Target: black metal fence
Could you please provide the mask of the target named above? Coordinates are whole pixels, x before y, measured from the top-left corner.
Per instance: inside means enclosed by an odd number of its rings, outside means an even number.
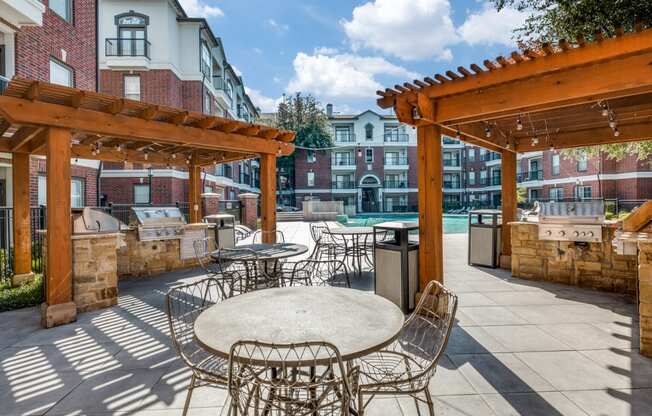
[[[13,207],[0,207],[0,281],[5,282],[10,280],[14,272],[13,267],[14,254],[13,247]],[[30,231],[32,251],[32,270],[37,273],[41,273],[44,269],[44,265],[42,253],[43,241],[43,235],[40,231],[46,228],[46,211],[44,206],[30,208],[31,212]]]
[[[242,205],[240,200],[220,200],[218,203],[218,209],[219,213],[222,213],[234,215],[237,221],[243,223],[242,214]]]

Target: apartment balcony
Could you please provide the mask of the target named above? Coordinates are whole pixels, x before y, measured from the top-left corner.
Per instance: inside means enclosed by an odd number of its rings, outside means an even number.
[[[354,143],[355,141],[355,133],[351,132],[337,132],[335,135],[335,143],[338,144],[342,143],[340,144]]]
[[[405,170],[409,169],[408,158],[404,156],[398,156],[400,157],[393,156],[391,157],[385,156],[384,161],[384,168],[387,170]]]
[[[443,181],[443,186],[444,190],[454,190],[461,189],[461,185],[459,181]]]
[[[384,186],[385,192],[398,192],[403,191],[407,192],[408,188],[408,184],[407,180],[388,180],[384,181]]]
[[[335,181],[333,182],[332,183],[332,190],[335,191],[351,191],[355,192],[356,190],[356,183],[353,181]]]
[[[459,160],[453,159],[444,159],[443,162],[444,170],[459,170],[461,169],[461,165]]]
[[[213,76],[212,83],[216,93],[216,99],[221,106],[227,108],[231,108],[232,104],[232,98],[233,92],[228,83],[223,80],[225,79],[221,76]]]
[[[105,38],[105,47],[106,65],[111,68],[149,69],[150,61],[150,50],[151,46],[150,42],[145,39],[129,38]]]
[[[344,158],[332,158],[331,169],[334,170],[356,170],[356,160],[352,157],[346,157]]]
[[[12,26],[19,28],[23,26],[42,26],[42,16],[45,11],[45,7],[43,3],[37,0],[0,0],[0,15],[3,21]]]
[[[239,104],[237,108],[237,116],[240,120],[248,122],[252,122],[251,116],[248,111],[246,107],[242,104]]]
[[[534,170],[536,171],[532,171],[522,172],[517,174],[517,182],[520,183],[524,182],[541,181],[543,180],[543,170]]]
[[[448,137],[444,137],[442,140],[442,144],[444,148],[458,148],[460,149],[464,147],[464,143],[456,139],[455,139]]]
[[[409,135],[406,133],[391,132],[393,133],[385,133],[384,136],[384,142],[387,143],[407,143],[409,140]]]
[[[499,186],[502,184],[501,177],[500,175],[493,175],[490,180],[490,184],[493,186]]]

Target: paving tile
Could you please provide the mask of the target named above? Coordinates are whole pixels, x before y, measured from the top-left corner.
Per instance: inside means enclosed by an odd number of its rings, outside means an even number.
[[[631,385],[629,378],[611,370],[607,369],[576,351],[558,351],[556,352],[530,352],[516,353],[516,355],[532,369],[542,376],[558,390],[577,390],[619,388],[627,388]]]
[[[537,327],[533,325],[506,325],[504,326],[493,326],[484,328],[488,334],[504,346],[505,351],[517,352],[526,351],[547,351],[568,350],[572,349],[570,346],[560,341]]]
[[[52,372],[48,374],[44,374],[39,377],[17,381],[8,382],[4,380],[0,385],[0,412],[3,416],[30,415],[42,414],[53,406],[72,391],[83,381],[81,377],[73,372]]]
[[[460,396],[447,396],[433,397],[435,415],[440,416],[468,416],[473,415],[490,416],[495,415],[480,395],[462,395]],[[408,416],[427,415],[428,411],[425,403],[419,403],[419,409],[420,413],[417,412],[417,405],[411,397],[399,396],[398,402],[404,415]],[[391,415],[391,413],[385,413],[385,415]]]
[[[446,350],[446,354],[475,354],[495,352],[508,352],[509,350],[495,338],[491,336],[492,327],[466,326],[457,326],[452,329]]]
[[[495,306],[498,304],[491,299],[486,295],[480,293],[474,292],[465,292],[458,295],[458,307],[481,306]]]
[[[625,339],[616,336],[602,329],[595,324],[581,323],[557,323],[553,324],[536,325],[538,328],[576,350],[593,349],[604,349],[612,347],[625,348],[632,348],[631,339]]]
[[[632,318],[616,311],[611,310],[609,307],[601,307],[589,304],[573,305],[561,305],[544,305],[512,306],[506,307],[512,312],[533,324],[574,323],[586,323],[631,322]]]
[[[439,361],[435,375],[431,380],[429,386],[431,393],[436,396],[441,395],[454,395],[477,394],[475,389],[458,369],[456,365],[446,356],[443,356]]]
[[[598,350],[578,351],[583,355],[595,362],[603,368],[625,377],[629,380],[630,384],[628,387],[633,388],[652,388],[652,359],[641,355],[638,350],[621,350],[613,348],[613,349]]]
[[[515,355],[511,353],[497,353],[493,354],[451,355],[451,359],[478,393],[498,393],[544,391],[550,391],[554,390],[553,386],[531,369]]]
[[[567,391],[561,392],[591,416],[643,416],[652,415],[652,390],[648,389],[611,389],[607,390],[575,391]]]
[[[518,416],[522,415],[533,416],[588,416],[585,412],[576,405],[561,393],[557,392],[540,392],[536,393],[517,393],[495,394],[483,394],[482,397],[497,416]]]
[[[554,293],[541,290],[532,291],[529,287],[528,290],[518,291],[512,291],[488,292],[484,295],[496,303],[496,305],[507,306],[538,305],[547,305],[568,304],[573,302],[571,301],[557,297]]]
[[[32,333],[17,343],[12,345],[16,347],[46,345],[69,345],[83,343],[107,343],[112,341],[111,338],[91,324],[83,324],[74,323],[47,329],[41,329]]]
[[[526,324],[525,320],[506,308],[501,306],[481,306],[477,307],[459,308],[464,314],[476,324],[480,326],[497,325]]]

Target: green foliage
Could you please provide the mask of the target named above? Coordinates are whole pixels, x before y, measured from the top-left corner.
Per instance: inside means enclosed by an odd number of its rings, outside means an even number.
[[[518,187],[517,190],[517,204],[521,204],[526,202],[526,198],[527,192],[526,188],[522,187]]]
[[[43,292],[43,280],[42,275],[36,275],[34,279],[30,282],[25,283],[19,286],[14,288],[8,283],[0,283],[0,312],[38,305],[42,302]]]
[[[543,42],[558,42],[561,38],[572,42],[580,34],[590,41],[597,30],[601,30],[606,36],[614,36],[617,28],[621,27],[628,31],[632,30],[637,19],[648,24],[652,22],[652,1],[648,0],[492,0],[498,10],[509,6],[530,14],[524,24],[515,30],[514,35],[519,44],[524,47],[535,47]],[[638,160],[647,160],[652,153],[652,142],[641,141],[632,143],[604,145],[579,150],[586,151],[589,156],[595,156],[602,153],[608,158],[620,160],[629,155],[635,155]],[[565,151],[567,157],[577,157],[577,150]]]
[[[332,144],[331,135],[327,117],[323,110],[319,106],[319,104],[315,97],[309,94],[304,96],[300,92],[294,95],[288,96],[284,96],[283,100],[278,106],[276,118],[276,124],[278,128],[295,131],[296,133],[295,144],[302,147],[319,148],[330,147]]]

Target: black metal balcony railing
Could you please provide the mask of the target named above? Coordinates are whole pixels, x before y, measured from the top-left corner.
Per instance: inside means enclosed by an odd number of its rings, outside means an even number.
[[[237,108],[237,114],[238,118],[242,119],[247,122],[250,121],[250,115],[248,109],[243,104],[239,104]]]
[[[460,182],[458,181],[444,181],[443,184],[444,189],[460,189]]]
[[[543,179],[543,170],[536,170],[534,171],[522,172],[518,174],[517,175],[517,182],[538,181],[544,180]]]
[[[232,100],[232,89],[229,84],[230,83],[225,82],[224,78],[222,76],[218,75],[214,75],[213,78],[213,86],[216,90],[220,91],[224,91],[229,100]]]
[[[444,166],[447,167],[459,167],[460,165],[460,161],[456,159],[444,159],[443,162]]]
[[[453,145],[457,145],[460,144],[459,140],[454,139],[446,137],[444,137],[443,140],[443,144]]]
[[[332,189],[355,189],[356,185],[355,186],[355,182],[351,181],[334,181],[336,182],[332,182]]]
[[[118,56],[143,57],[150,58],[150,42],[145,39],[131,38],[105,38],[105,56]]]
[[[335,166],[354,166],[356,165],[355,160],[353,157],[336,157],[332,158],[332,165]]]
[[[384,164],[390,166],[396,166],[407,165],[408,163],[407,157],[401,156],[385,156],[384,160]]]
[[[384,186],[385,188],[396,189],[400,189],[407,188],[407,181],[403,180],[385,180],[384,182]]]
[[[354,142],[355,140],[355,134],[352,132],[340,131],[336,131],[335,136],[335,142],[341,143],[345,143]]]
[[[407,143],[409,140],[409,135],[406,133],[391,132],[393,133],[384,133],[384,142],[401,143]]]
[[[2,95],[6,89],[10,81],[8,78],[1,76],[0,77],[0,95]]]
[[[501,158],[501,154],[496,152],[492,152],[490,155],[490,160],[500,160]]]
[[[490,160],[490,155],[487,151],[487,153],[481,153],[479,159],[481,161],[486,161]]]

